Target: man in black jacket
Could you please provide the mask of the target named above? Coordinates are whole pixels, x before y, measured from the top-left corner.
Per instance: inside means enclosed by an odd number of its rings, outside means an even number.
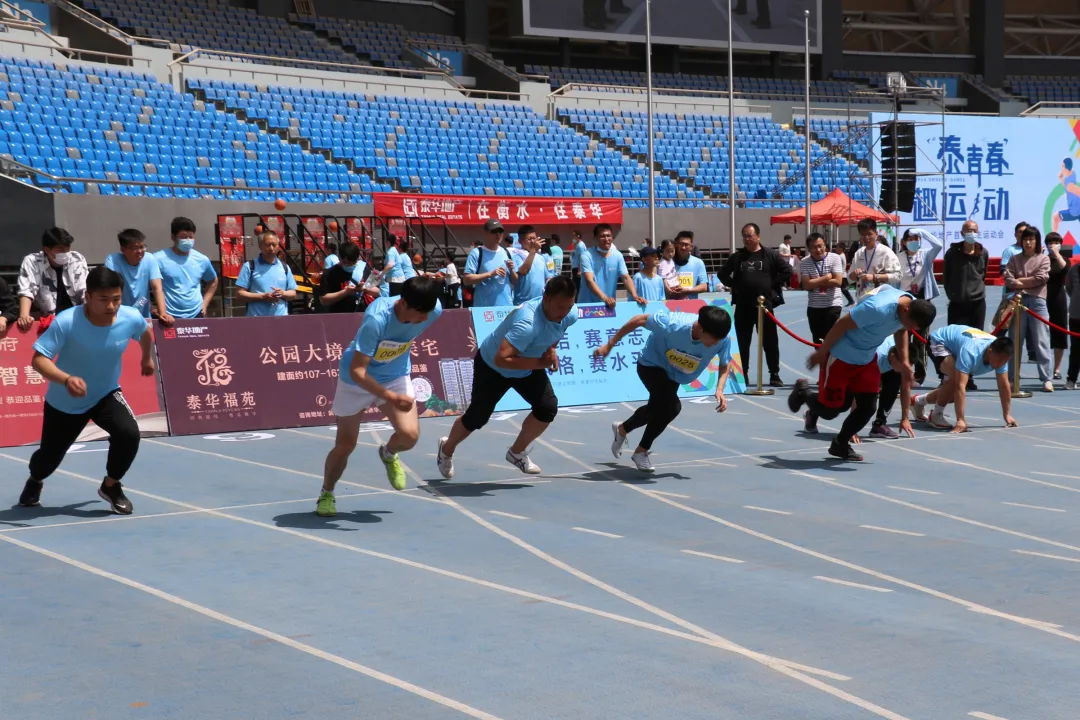
[[[731,255],[719,273],[720,281],[731,290],[736,334],[745,375],[749,381],[750,374],[752,339],[757,322],[758,296],[765,297],[765,308],[770,311],[783,302],[782,289],[792,274],[792,267],[781,258],[777,251],[760,246],[760,227],[754,223],[749,223],[742,228],[744,247]],[[776,326],[771,320],[765,319],[761,339],[770,376],[769,385],[773,387],[784,387],[779,372],[780,359]]]
[[[951,244],[944,255],[943,276],[944,291],[948,299],[948,325],[968,325],[980,330],[984,330],[986,313],[985,282],[989,259],[988,251],[978,241],[979,228],[976,221],[968,220],[962,225],[961,232],[963,238],[962,242]],[[977,390],[973,378],[969,376],[966,390]]]

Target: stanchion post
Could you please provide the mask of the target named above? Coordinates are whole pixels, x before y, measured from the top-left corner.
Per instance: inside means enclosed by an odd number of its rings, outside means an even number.
[[[1012,319],[1013,347],[1014,351],[1012,362],[1013,369],[1011,381],[1011,398],[1016,399],[1024,399],[1032,397],[1032,393],[1020,390],[1020,374],[1022,345],[1021,328],[1024,320],[1022,316],[1025,311],[1022,303],[1021,294],[1018,293],[1014,299],[1012,309],[1013,315]]]
[[[763,364],[764,360],[763,355],[763,337],[762,333],[765,319],[765,297],[759,296],[757,300],[758,305],[757,322],[757,360],[758,376],[756,389],[752,390],[747,390],[745,394],[753,396],[770,396],[775,394],[774,389],[763,387]]]

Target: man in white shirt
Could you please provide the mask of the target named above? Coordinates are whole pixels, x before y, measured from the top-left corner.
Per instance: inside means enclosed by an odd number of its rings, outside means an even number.
[[[17,324],[20,330],[27,331],[33,323],[32,310],[43,316],[55,315],[73,306],[83,304],[88,267],[86,259],[79,253],[70,249],[75,240],[66,229],[55,227],[45,231],[42,237],[42,250],[26,256],[21,263],[17,285],[18,302],[19,306]]]
[[[785,235],[778,249],[780,255],[783,260],[794,267],[796,265],[792,254],[791,241],[792,240],[791,235]]]
[[[799,265],[800,287],[808,292],[807,316],[812,338],[815,343],[820,343],[840,318],[842,310],[841,288],[846,281],[844,274],[844,258],[836,254],[828,252],[824,236],[819,233],[814,233],[807,237],[808,256],[802,259]]]
[[[849,270],[849,278],[857,283],[857,301],[861,299],[875,288],[887,284],[898,288],[900,284],[901,270],[899,259],[886,243],[879,242],[877,223],[874,219],[863,219],[857,225],[862,246],[856,251]]]

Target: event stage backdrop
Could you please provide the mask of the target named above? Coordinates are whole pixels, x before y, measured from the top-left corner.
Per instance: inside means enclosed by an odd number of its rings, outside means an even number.
[[[901,213],[902,225],[929,225],[945,220],[946,243],[960,241],[961,224],[970,218],[979,222],[982,243],[993,256],[1000,256],[1003,249],[1013,242],[1014,225],[1022,220],[1040,227],[1044,235],[1056,229],[1065,239],[1065,246],[1073,246],[1080,235],[1080,189],[1075,172],[1080,164],[1080,127],[1075,119],[1049,118],[1015,118],[957,115],[942,115],[938,114],[901,114],[900,121],[916,123],[916,170],[921,173],[941,173],[919,177],[913,213]],[[878,136],[875,131],[870,172],[880,173]],[[872,113],[871,123],[885,122],[893,118],[890,114]],[[1075,163],[1071,170],[1065,168],[1065,160]],[[881,188],[874,187],[875,198]]]

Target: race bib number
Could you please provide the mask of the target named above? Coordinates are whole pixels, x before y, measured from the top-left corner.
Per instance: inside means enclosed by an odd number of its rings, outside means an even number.
[[[666,356],[670,365],[677,370],[684,373],[691,374],[697,371],[702,358],[674,349],[672,349],[667,352]]]
[[[694,286],[693,277],[693,273],[680,273],[678,277],[679,286],[683,288],[690,288]]]
[[[977,338],[996,339],[994,335],[991,334],[979,329],[972,328],[963,332],[965,336],[973,338]]]
[[[548,271],[553,272],[555,271],[555,263],[553,259],[549,259],[547,262],[547,267]]]
[[[387,363],[392,361],[408,352],[411,346],[412,342],[399,342],[386,340],[379,343],[373,358],[374,362]]]

